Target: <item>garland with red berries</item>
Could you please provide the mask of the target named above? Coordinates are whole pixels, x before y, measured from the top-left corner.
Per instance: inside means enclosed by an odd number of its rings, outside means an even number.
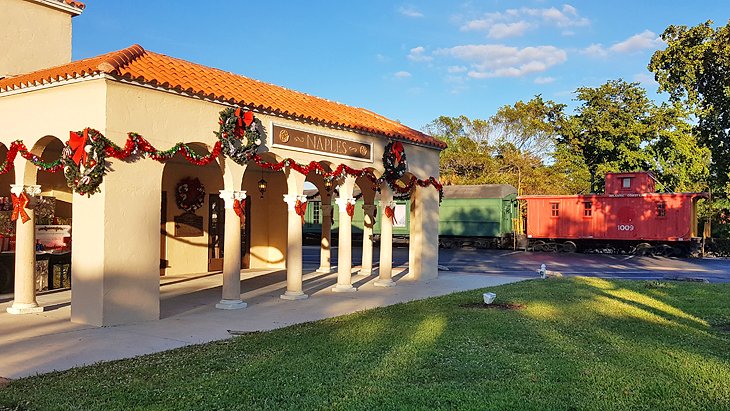
[[[197,154],[189,145],[181,142],[166,150],[158,150],[138,133],[129,132],[123,146],[118,146],[98,131],[90,128],[71,133],[59,159],[51,162],[45,162],[29,151],[22,141],[14,141],[8,149],[4,163],[0,167],[0,175],[7,173],[13,168],[15,157],[19,154],[42,171],[57,172],[63,169],[68,186],[80,194],[90,196],[99,191],[104,176],[108,171],[107,156],[127,162],[140,158],[149,158],[164,163],[179,153],[190,163],[199,166],[206,166],[223,154],[242,166],[252,161],[262,168],[278,171],[288,167],[306,176],[311,172],[322,175],[325,180],[332,181],[347,175],[355,177],[366,177],[377,192],[382,183],[386,182],[397,195],[408,196],[416,186],[423,187],[432,186],[438,190],[441,198],[443,194],[442,184],[432,176],[424,181],[413,176],[406,181],[401,180],[407,170],[407,163],[402,143],[393,141],[386,145],[383,160],[385,170],[382,177],[376,178],[370,170],[354,168],[341,163],[332,171],[327,171],[320,163],[313,161],[305,165],[288,158],[278,162],[268,162],[256,153],[261,144],[264,133],[262,123],[249,111],[244,111],[239,108],[228,108],[220,112],[218,138],[208,155]]]

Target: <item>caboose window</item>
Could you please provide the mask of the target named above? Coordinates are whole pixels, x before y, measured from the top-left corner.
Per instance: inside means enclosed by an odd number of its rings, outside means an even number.
[[[554,217],[558,217],[559,215],[559,203],[551,203],[551,216]]]
[[[656,213],[657,217],[665,217],[666,215],[666,202],[662,201],[656,203]]]
[[[592,215],[592,202],[584,202],[584,217],[591,217]]]
[[[622,188],[626,189],[631,188],[631,178],[629,177],[625,177],[627,178],[622,178]]]

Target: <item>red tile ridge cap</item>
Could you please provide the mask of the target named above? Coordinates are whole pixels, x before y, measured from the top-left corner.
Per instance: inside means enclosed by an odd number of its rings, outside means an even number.
[[[70,6],[77,8],[81,10],[84,10],[86,6],[83,2],[72,0],[64,0],[64,3]]]
[[[127,66],[139,58],[145,55],[146,51],[139,44],[135,44],[127,48],[105,55],[103,60],[97,65],[98,70],[105,73],[118,75],[121,74],[119,70]]]

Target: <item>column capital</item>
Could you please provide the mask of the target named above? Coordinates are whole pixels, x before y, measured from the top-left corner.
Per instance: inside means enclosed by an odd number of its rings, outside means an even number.
[[[390,201],[380,201],[378,202],[380,207],[394,207],[396,204],[396,202],[392,200]]]
[[[225,207],[230,209],[234,208],[234,200],[242,200],[246,198],[246,191],[236,190],[219,190],[219,197],[225,201]]]
[[[11,190],[10,190],[12,194],[19,195],[24,192],[27,196],[35,197],[41,193],[41,186],[39,185],[10,184]]]
[[[378,207],[374,204],[363,204],[363,206],[362,207],[365,213],[365,214],[372,215],[372,214],[377,208]]]
[[[333,206],[330,204],[322,204],[320,205],[321,213],[324,215],[328,215],[332,212]]]
[[[293,194],[284,194],[283,197],[283,201],[287,203],[289,213],[290,212],[294,212],[295,210],[296,212],[295,207],[297,200],[303,203],[307,202],[307,196],[303,195]]]
[[[354,198],[336,198],[335,201],[339,209],[339,210],[344,212],[348,203],[354,205],[356,204],[356,199]]]

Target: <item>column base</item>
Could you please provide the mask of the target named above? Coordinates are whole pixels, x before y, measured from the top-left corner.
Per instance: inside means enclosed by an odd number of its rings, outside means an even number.
[[[309,295],[302,293],[304,292],[294,292],[286,291],[285,294],[280,295],[280,298],[284,300],[300,300],[307,299]]]
[[[322,267],[320,266],[316,271],[317,273],[321,273],[328,274],[332,273],[335,271],[330,267]]]
[[[372,275],[372,270],[370,269],[361,269],[357,274],[357,275],[368,276]]]
[[[334,292],[355,292],[358,290],[355,288],[351,285],[344,285],[338,284],[331,290]]]
[[[397,284],[396,283],[390,279],[385,280],[381,279],[377,279],[373,284],[374,286],[379,287],[393,287]]]
[[[6,311],[10,314],[16,315],[25,314],[39,313],[44,311],[44,307],[39,306],[37,303],[27,304],[29,303],[15,303],[10,307],[6,308]]]
[[[240,300],[228,300],[224,299],[215,305],[217,309],[228,310],[232,310],[243,309],[247,307],[247,303]]]

